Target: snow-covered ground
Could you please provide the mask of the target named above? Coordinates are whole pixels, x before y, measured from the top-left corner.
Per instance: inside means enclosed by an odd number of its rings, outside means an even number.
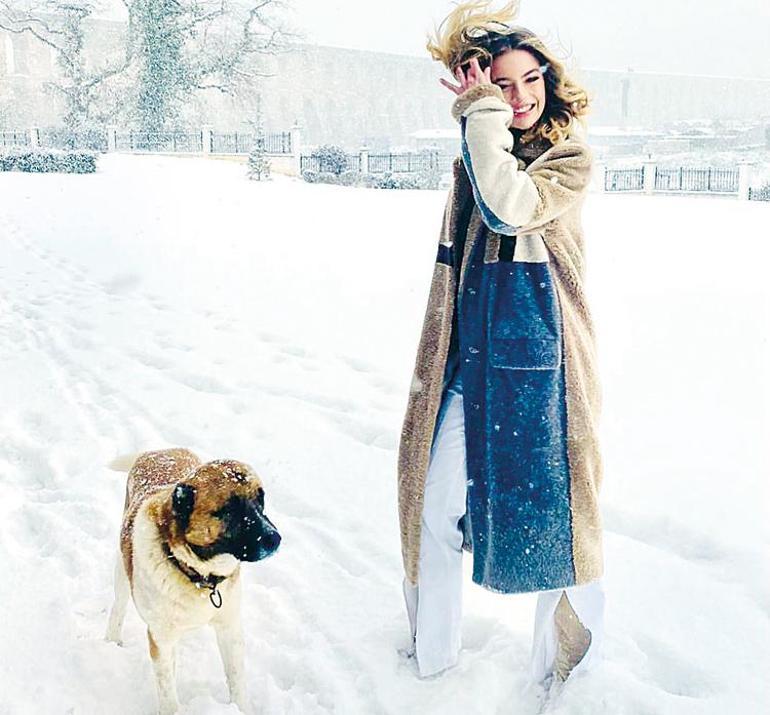
[[[264,185],[246,181],[243,165],[195,159],[105,155],[95,176],[0,175],[0,635],[0,713],[151,713],[156,702],[142,621],[129,609],[123,648],[104,642],[125,477],[105,467],[115,455],[173,445],[189,446],[207,457],[234,457],[254,464],[268,486],[268,511],[285,539],[275,558],[244,568],[248,675],[253,712],[269,714],[531,714],[537,707],[525,684],[535,597],[493,595],[467,583],[463,649],[459,666],[441,677],[421,682],[396,651],[408,641],[400,591],[401,572],[395,494],[396,447],[435,251],[444,195],[439,192],[392,192],[310,185],[282,177]],[[770,664],[769,489],[770,376],[769,205],[731,200],[594,194],[585,208],[591,295],[598,326],[605,397],[604,419],[607,621],[606,661],[589,676],[571,682],[556,712],[574,715],[752,715],[765,711]],[[212,632],[203,631],[184,640],[179,656],[179,691],[185,713],[232,713]]]

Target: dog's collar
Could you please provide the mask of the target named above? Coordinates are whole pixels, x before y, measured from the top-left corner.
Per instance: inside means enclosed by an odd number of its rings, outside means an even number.
[[[163,541],[163,550],[168,560],[175,565],[177,569],[199,588],[206,588],[210,589],[209,597],[212,604],[216,609],[222,607],[222,596],[218,589],[218,585],[228,577],[212,574],[204,576],[187,564],[179,560],[173,553],[168,543]]]

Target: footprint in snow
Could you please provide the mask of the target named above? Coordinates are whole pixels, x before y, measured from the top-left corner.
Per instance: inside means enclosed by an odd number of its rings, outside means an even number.
[[[226,395],[232,392],[231,388],[227,386],[216,378],[209,376],[192,373],[180,372],[176,372],[173,376],[178,382],[199,392]]]
[[[677,650],[670,645],[649,635],[639,634],[634,637],[638,645],[647,658],[646,666],[652,680],[663,690],[674,696],[694,698],[708,698],[716,694],[715,686],[719,677],[693,665],[693,659],[686,649],[693,646],[687,643],[686,648]]]

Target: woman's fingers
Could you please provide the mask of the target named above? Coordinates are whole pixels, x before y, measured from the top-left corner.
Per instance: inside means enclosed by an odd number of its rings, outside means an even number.
[[[457,67],[454,73],[455,77],[458,81],[463,91],[467,88],[467,80],[462,68],[463,67]]]
[[[441,84],[446,87],[458,95],[461,94],[469,88],[478,84],[491,83],[491,67],[482,70],[477,58],[473,58],[469,64],[467,72],[463,71],[462,67],[457,67],[454,72],[454,76],[459,83],[459,87],[451,84],[444,79],[440,79]]]
[[[442,79],[438,80],[442,83],[441,84],[450,90],[457,95],[461,94],[465,90],[463,90],[462,86],[458,87],[455,86],[450,83],[442,78]]]
[[[474,83],[478,83],[483,74],[478,61],[478,58],[474,57],[471,61],[468,73],[471,78],[472,76]]]
[[[491,64],[482,70],[479,63],[478,58],[473,58],[472,63],[474,71],[474,76],[476,77],[477,83],[491,83]]]

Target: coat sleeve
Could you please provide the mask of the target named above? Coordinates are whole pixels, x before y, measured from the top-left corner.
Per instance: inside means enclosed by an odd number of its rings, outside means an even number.
[[[458,97],[451,111],[462,127],[462,155],[480,213],[484,221],[491,230],[506,235],[512,235],[523,229],[531,230],[545,225],[567,210],[582,196],[590,180],[591,157],[590,150],[581,142],[571,139],[549,149],[526,170],[521,169],[517,158],[511,153],[514,139],[509,127],[513,117],[512,109],[504,100],[500,88],[493,85],[486,84],[473,87]]]

